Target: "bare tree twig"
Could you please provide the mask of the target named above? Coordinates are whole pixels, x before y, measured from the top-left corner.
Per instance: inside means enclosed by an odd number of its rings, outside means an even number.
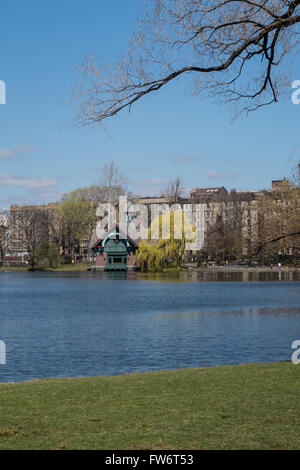
[[[284,65],[289,53],[297,44],[297,25],[300,21],[300,0],[150,0],[148,9],[140,20],[138,29],[131,43],[127,56],[120,59],[109,69],[97,66],[93,58],[87,59],[82,68],[82,82],[73,95],[79,100],[79,108],[76,122],[81,125],[98,124],[128,108],[147,95],[159,90],[181,76],[195,76],[195,94],[205,91],[226,102],[240,103],[241,110],[247,112],[278,101],[279,95],[286,82],[286,74]]]

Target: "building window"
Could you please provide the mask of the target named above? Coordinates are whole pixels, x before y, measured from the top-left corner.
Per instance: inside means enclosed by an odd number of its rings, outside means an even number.
[[[125,221],[129,222],[132,221],[136,220],[137,216],[135,212],[127,212],[125,215]]]

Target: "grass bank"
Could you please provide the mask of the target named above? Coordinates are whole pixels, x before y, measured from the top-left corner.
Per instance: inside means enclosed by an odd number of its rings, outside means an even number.
[[[197,449],[300,449],[300,413],[298,400],[300,379],[300,367],[289,363],[273,363],[269,364],[253,364],[155,372],[95,378],[57,379],[38,380],[20,383],[0,384],[0,449]]]
[[[91,268],[91,264],[81,264],[79,263],[74,265],[74,266],[70,264],[62,265],[56,268],[51,268],[41,269],[41,271],[50,272],[48,271],[59,272],[69,272],[86,271],[90,269]],[[3,271],[23,271],[28,272],[28,267],[24,266],[25,267],[5,267],[1,266],[0,268],[0,272]],[[37,272],[40,268],[36,268]]]

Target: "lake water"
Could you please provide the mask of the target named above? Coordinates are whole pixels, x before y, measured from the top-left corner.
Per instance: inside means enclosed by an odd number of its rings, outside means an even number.
[[[294,340],[300,339],[300,273],[282,273],[280,281],[277,273],[192,273],[148,276],[136,273],[48,273],[0,272],[0,339],[6,344],[6,364],[0,364],[0,381],[20,381],[34,378],[96,376],[165,369],[171,369],[251,362],[271,362],[291,359],[292,352],[291,345]]]

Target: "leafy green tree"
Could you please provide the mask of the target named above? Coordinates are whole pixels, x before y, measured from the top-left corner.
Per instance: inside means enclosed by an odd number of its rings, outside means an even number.
[[[80,196],[77,191],[76,191],[63,195],[61,202],[58,206],[57,210],[59,215],[61,234],[61,243],[64,250],[67,249],[71,257],[73,257],[80,246],[80,244],[84,239],[87,243],[87,248],[89,246],[92,234],[96,226],[96,204],[92,201],[87,200]]]
[[[43,241],[31,252],[29,260],[29,268],[32,269],[36,267],[45,268],[56,268],[59,266],[61,259],[60,252],[58,247],[51,244],[48,240]]]
[[[157,272],[162,271],[167,268],[178,269],[184,259],[186,244],[189,240],[186,234],[191,233],[192,229],[189,223],[185,220],[185,216],[183,211],[179,210],[160,214],[154,219],[149,229],[148,235],[150,240],[156,233],[160,237],[158,242],[154,243],[142,241],[137,252],[137,264],[142,271],[146,271]],[[169,228],[169,238],[164,237],[164,228]]]

